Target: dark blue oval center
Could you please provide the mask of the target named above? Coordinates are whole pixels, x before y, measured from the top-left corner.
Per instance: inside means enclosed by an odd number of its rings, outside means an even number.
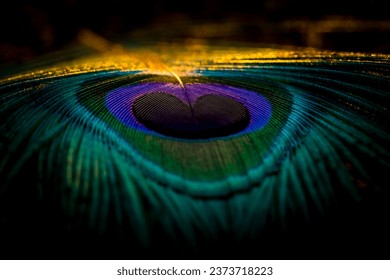
[[[201,139],[225,136],[239,132],[247,127],[250,120],[250,116],[246,107],[239,102],[228,97],[218,95],[208,94],[202,95],[190,106],[175,96],[164,92],[154,92],[137,97],[132,106],[132,110],[135,117],[138,121],[150,129],[162,134],[173,137],[189,139]]]

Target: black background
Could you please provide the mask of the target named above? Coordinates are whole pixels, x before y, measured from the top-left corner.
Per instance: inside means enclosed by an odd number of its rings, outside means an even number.
[[[87,29],[104,38],[131,38],[135,31],[151,39],[161,39],[178,36],[200,36],[188,31],[194,23],[216,23],[222,25],[235,24],[236,33],[208,34],[206,39],[225,39],[256,43],[307,46],[305,39],[307,34],[300,30],[287,30],[282,22],[304,20],[307,26],[324,19],[353,20],[359,23],[355,29],[332,30],[323,34],[322,41],[317,47],[343,51],[357,51],[390,53],[390,23],[386,0],[356,1],[349,0],[313,1],[270,0],[252,1],[246,0],[234,1],[214,0],[184,1],[160,1],[154,0],[132,1],[117,0],[103,1],[59,0],[21,1],[13,0],[2,2],[0,17],[1,31],[0,42],[0,61],[22,61],[40,54],[63,48],[77,41],[77,35],[80,30]],[[162,26],[166,30],[151,33],[147,30]]]

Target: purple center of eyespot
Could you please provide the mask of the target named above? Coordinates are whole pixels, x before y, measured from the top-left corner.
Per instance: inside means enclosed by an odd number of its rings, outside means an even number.
[[[106,105],[110,112],[120,121],[127,126],[150,133],[188,139],[201,139],[225,136],[240,133],[247,133],[264,127],[270,119],[272,110],[269,101],[263,96],[258,93],[244,89],[225,85],[213,84],[186,84],[185,92],[180,84],[151,82],[118,88],[108,93],[106,100]]]

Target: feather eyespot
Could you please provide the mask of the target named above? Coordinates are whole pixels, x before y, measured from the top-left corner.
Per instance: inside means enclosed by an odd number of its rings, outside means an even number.
[[[64,238],[74,237],[73,241],[83,236],[83,242],[95,245],[92,240],[117,241],[138,256],[146,250],[152,254],[170,249],[179,255],[184,249],[191,254],[200,251],[228,253],[226,247],[241,250],[252,247],[262,252],[264,240],[272,239],[268,254],[282,238],[295,237],[304,242],[309,235],[321,236],[327,241],[326,231],[336,236],[329,225],[343,233],[359,232],[368,225],[381,229],[381,221],[389,214],[387,184],[380,179],[390,171],[390,132],[388,127],[390,96],[390,64],[388,56],[304,51],[291,52],[278,50],[236,49],[229,51],[204,48],[207,55],[195,59],[184,49],[172,52],[182,57],[164,55],[165,63],[180,70],[180,80],[159,69],[150,69],[130,56],[71,62],[66,67],[50,68],[0,80],[0,169],[0,218],[12,226],[7,238],[26,231],[19,224],[38,230],[33,237],[43,240],[45,231]],[[279,246],[278,252],[286,256],[297,242]],[[308,256],[322,251],[313,248]],[[24,177],[29,179],[30,185],[23,184]],[[20,197],[20,193],[28,194],[27,198]]]

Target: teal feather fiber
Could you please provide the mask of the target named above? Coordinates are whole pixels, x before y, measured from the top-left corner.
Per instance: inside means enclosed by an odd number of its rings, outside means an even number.
[[[0,234],[7,246],[0,254],[4,258],[35,258],[37,253],[46,258],[168,258],[228,258],[237,259],[322,258],[325,254],[331,258],[378,258],[378,247],[389,253],[389,193],[387,176],[390,171],[390,113],[390,65],[388,56],[377,54],[334,53],[322,51],[239,48],[231,49],[203,47],[202,54],[193,58],[190,51],[176,47],[167,50],[145,46],[129,47],[118,56],[108,57],[103,55],[35,69],[4,77],[0,83],[0,171]],[[254,119],[243,132],[207,139],[183,139],[160,134],[134,120],[124,123],[107,104],[108,97],[116,90],[124,96],[141,94],[141,87],[165,86],[173,92],[179,82],[185,85],[191,99],[191,87],[208,85],[213,94],[227,94],[254,109],[263,108],[252,101],[257,95],[269,101],[272,111],[270,118],[263,126],[256,126]],[[154,55],[132,57],[145,49]]]

